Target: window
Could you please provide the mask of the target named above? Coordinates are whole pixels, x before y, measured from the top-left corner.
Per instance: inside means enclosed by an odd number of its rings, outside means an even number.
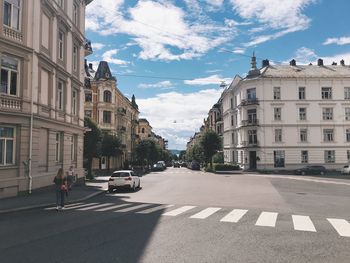
[[[90,110],[85,110],[85,116],[91,118],[92,116],[92,111]]]
[[[108,103],[112,103],[111,102],[112,95],[110,91],[104,91],[103,96],[103,101]]]
[[[335,163],[335,151],[333,150],[327,150],[325,151],[324,152],[324,157],[325,163]]]
[[[59,132],[57,133],[56,133],[55,150],[55,158],[56,162],[60,162],[61,160],[61,133]]]
[[[77,96],[78,92],[75,90],[73,90],[72,93],[72,113],[73,115],[77,115],[77,108],[78,102],[77,104],[78,98],[78,94]]]
[[[275,142],[282,142],[282,129],[276,129],[274,130],[275,138]]]
[[[350,100],[350,87],[344,87],[344,99]]]
[[[305,100],[305,87],[299,87],[299,93],[298,91],[299,99],[300,100]]]
[[[78,25],[78,8],[77,4],[73,4],[73,21],[75,25]]]
[[[85,102],[92,102],[92,94],[90,92],[86,92],[88,93],[85,93]]]
[[[103,122],[106,123],[111,123],[111,112],[109,111],[103,111]]]
[[[322,99],[332,99],[332,88],[330,87],[322,87],[322,93],[321,91]]]
[[[20,23],[21,9],[21,5],[20,7],[21,1],[19,0],[6,0],[4,1],[3,18],[3,23],[4,25],[16,30],[20,30]]]
[[[300,141],[303,142],[307,142],[307,129],[300,129]]]
[[[299,108],[299,120],[306,120],[306,108]]]
[[[273,90],[273,96],[274,100],[280,100],[281,98],[281,96],[280,87],[274,87]]]
[[[345,108],[345,120],[350,120],[350,108]]]
[[[78,48],[75,44],[73,47],[73,71],[77,72],[78,70]]]
[[[248,130],[248,143],[251,144],[257,144],[257,130]]]
[[[59,81],[58,83],[57,94],[57,105],[59,110],[63,111],[64,109],[64,85],[63,81]]]
[[[0,166],[13,165],[15,162],[15,129],[11,127],[6,127],[0,126]]]
[[[61,31],[59,31],[58,36],[58,55],[60,60],[64,60],[64,48],[65,34]]]
[[[71,160],[74,161],[76,160],[76,151],[77,143],[77,139],[76,135],[72,135],[71,140]]]
[[[236,107],[237,103],[237,96],[234,96],[234,104]]]
[[[0,86],[0,93],[3,93],[9,95],[17,95],[18,77],[18,60],[15,59],[9,56],[2,55],[1,60],[1,65]]]
[[[231,97],[230,102],[230,109],[233,109],[233,99]]]
[[[238,121],[238,117],[237,113],[234,115],[235,119],[235,123],[237,126]]]
[[[256,98],[256,89],[254,88],[250,88],[252,89],[247,89],[247,100],[255,100]]]
[[[234,134],[235,136],[234,132],[232,132],[231,137],[231,144],[235,144],[235,140],[233,139],[235,139]]]
[[[247,110],[248,123],[251,124],[256,124],[257,122],[257,118],[256,109],[251,109]]]
[[[324,142],[333,142],[334,140],[334,130],[332,129],[324,129],[323,132],[324,138]]]
[[[274,120],[281,120],[281,108],[274,108]]]
[[[64,0],[57,0],[58,5],[62,8],[64,8]]]
[[[323,120],[333,120],[333,108],[323,108]]]
[[[308,163],[308,151],[301,151],[301,163]]]
[[[142,128],[141,132],[144,133],[145,133],[145,128]]]
[[[274,167],[284,167],[285,165],[285,152],[280,150],[276,151],[274,151]]]
[[[350,142],[350,129],[346,129],[346,142]]]
[[[232,114],[231,117],[231,126],[234,126],[234,118]]]

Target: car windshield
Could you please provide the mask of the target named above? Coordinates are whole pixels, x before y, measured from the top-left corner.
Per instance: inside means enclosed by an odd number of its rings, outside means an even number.
[[[112,177],[129,177],[130,175],[130,173],[128,172],[116,172],[112,174]]]

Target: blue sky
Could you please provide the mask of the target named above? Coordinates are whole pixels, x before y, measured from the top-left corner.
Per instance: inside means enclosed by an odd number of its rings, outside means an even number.
[[[156,133],[169,140],[169,149],[185,149],[186,143],[194,132],[198,130],[212,105],[219,99],[221,92],[220,83],[224,80],[228,85],[236,74],[243,76],[249,70],[251,54],[255,51],[259,64],[266,58],[275,63],[286,63],[294,57],[299,64],[314,62],[319,58],[324,58],[326,65],[344,58],[346,64],[350,64],[350,30],[348,18],[350,7],[350,1],[346,0],[178,0],[94,0],[86,9],[86,35],[92,42],[94,53],[87,58],[89,62],[95,64],[95,70],[100,60],[108,61],[112,71],[118,82],[118,87],[126,96],[131,97],[134,93],[140,110],[140,116],[148,119]]]

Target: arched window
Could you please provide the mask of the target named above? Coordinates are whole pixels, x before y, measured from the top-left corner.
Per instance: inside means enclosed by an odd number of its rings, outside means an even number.
[[[112,95],[110,91],[104,91],[104,96],[103,94],[104,100],[104,102],[112,103],[111,102]]]
[[[145,133],[145,129],[143,127],[142,129],[142,133]]]

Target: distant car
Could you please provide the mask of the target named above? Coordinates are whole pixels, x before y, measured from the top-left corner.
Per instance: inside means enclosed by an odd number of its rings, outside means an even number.
[[[315,175],[319,174],[320,175],[324,175],[326,172],[326,168],[323,166],[317,166],[315,165],[313,166],[309,165],[311,166],[306,166],[302,168],[295,170],[295,174],[304,175]]]
[[[176,168],[180,168],[180,163],[178,162],[174,162],[173,167]]]
[[[346,165],[342,168],[341,169],[341,174],[345,174],[350,175],[350,165]]]
[[[196,161],[192,161],[191,164],[191,169],[194,170],[200,170],[200,164]]]
[[[157,164],[161,164],[163,167],[165,171],[166,168],[167,167],[165,162],[163,161],[158,161]]]
[[[153,165],[152,170],[155,171],[164,171],[165,170],[165,166],[164,168],[163,164],[159,163],[157,163]]]
[[[181,167],[187,167],[187,163],[185,162],[183,162],[179,165],[181,165]]]
[[[140,188],[140,179],[137,175],[136,176],[132,170],[120,170],[118,171],[114,171],[109,179],[108,184],[108,191],[111,192],[115,189],[127,188],[135,192],[136,188]]]

